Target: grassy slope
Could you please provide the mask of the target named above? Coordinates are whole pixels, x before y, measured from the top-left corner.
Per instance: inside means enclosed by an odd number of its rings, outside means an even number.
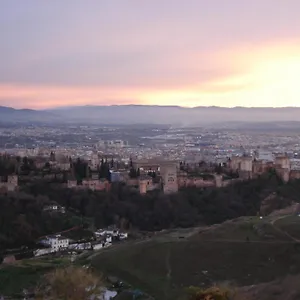
[[[288,232],[289,235],[296,239],[299,239],[300,241],[300,217],[296,215],[297,216],[291,216],[281,219],[280,219],[275,222],[274,223],[275,226],[286,232]]]
[[[210,285],[216,282],[231,281],[238,285],[250,285],[270,281],[290,273],[300,273],[300,245],[296,245],[287,235],[273,227],[271,222],[262,221],[257,218],[227,222],[220,226],[216,226],[203,232],[202,231],[190,236],[184,231],[179,231],[177,237],[175,232],[162,234],[148,241],[133,242],[100,252],[91,262],[94,267],[107,273],[115,275],[159,299],[177,299],[178,295],[182,292],[184,287],[191,285]],[[248,235],[251,242],[245,241]]]
[[[0,268],[0,295],[4,295],[9,296],[13,295],[20,294],[24,288],[35,287],[41,276],[55,268],[63,266],[70,262],[66,259],[49,259],[45,258],[43,259],[32,259],[20,261],[13,265],[7,265],[9,266],[2,265]]]

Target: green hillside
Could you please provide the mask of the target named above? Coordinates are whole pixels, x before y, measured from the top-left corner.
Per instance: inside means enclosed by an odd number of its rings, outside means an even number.
[[[211,227],[164,232],[151,239],[129,243],[101,252],[92,259],[92,266],[108,274],[114,275],[153,296],[157,299],[177,299],[184,292],[185,288],[192,285],[199,286],[209,286],[213,284],[228,281],[238,286],[253,285],[274,280],[287,275],[300,273],[300,246],[292,235],[276,225],[279,220],[268,218],[261,220],[257,217],[251,218],[242,218]],[[293,233],[298,230],[291,224],[296,224],[294,218],[290,217],[285,219]],[[283,217],[279,221],[284,222]]]

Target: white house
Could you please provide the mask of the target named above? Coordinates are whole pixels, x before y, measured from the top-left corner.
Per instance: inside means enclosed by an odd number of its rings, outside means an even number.
[[[43,208],[44,211],[56,212],[65,213],[65,207],[54,204],[50,205],[49,205]]]
[[[105,239],[106,243],[112,243],[112,236],[106,236],[106,241]]]
[[[128,233],[121,233],[120,232],[119,237],[122,241],[122,239],[127,239],[128,237]]]
[[[53,236],[48,236],[40,242],[44,245],[47,246],[49,246],[53,252],[55,252],[63,249],[67,249],[69,245],[69,239],[61,236],[62,235],[57,235]]]
[[[97,237],[102,236],[110,235],[115,237],[119,235],[119,230],[117,229],[100,229],[96,231],[95,234]]]
[[[98,241],[93,244],[93,250],[97,250],[108,247],[112,245],[112,236],[105,236],[107,237],[102,237],[101,240]]]
[[[47,211],[57,211],[59,207],[57,206],[59,205],[49,205],[43,208],[45,209],[42,210]]]
[[[92,244],[89,242],[85,243],[78,243],[70,244],[68,247],[69,249],[74,250],[87,250],[92,248]]]

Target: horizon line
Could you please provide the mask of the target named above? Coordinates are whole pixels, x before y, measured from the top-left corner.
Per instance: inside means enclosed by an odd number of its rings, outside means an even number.
[[[96,107],[127,107],[131,106],[140,107],[149,107],[172,108],[170,107],[177,108],[191,109],[202,108],[212,108],[235,109],[239,108],[248,109],[277,109],[296,108],[300,108],[300,104],[299,106],[219,106],[215,105],[207,106],[193,106],[169,105],[162,105],[140,104],[110,104],[104,105],[82,104],[84,105],[64,106],[58,106],[38,109],[27,107],[19,108],[12,106],[8,106],[0,105],[0,108],[9,108],[17,110],[25,110],[44,111],[51,110],[68,109],[73,108]]]

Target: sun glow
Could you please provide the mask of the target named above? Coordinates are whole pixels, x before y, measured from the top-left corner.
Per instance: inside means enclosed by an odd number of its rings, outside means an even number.
[[[253,49],[244,48],[237,48],[233,51],[225,51],[214,56],[215,63],[235,70],[224,76],[207,80],[192,80],[193,84],[174,87],[167,86],[158,88],[148,87],[147,85],[140,87],[129,86],[101,87],[94,86],[90,87],[56,86],[41,86],[14,84],[0,84],[0,105],[12,105],[16,107],[24,107],[41,108],[71,105],[82,105],[139,104],[197,106],[255,106],[259,107],[266,106],[300,106],[300,43],[294,41],[282,46],[270,45],[257,47]],[[197,60],[197,54],[193,59]]]

